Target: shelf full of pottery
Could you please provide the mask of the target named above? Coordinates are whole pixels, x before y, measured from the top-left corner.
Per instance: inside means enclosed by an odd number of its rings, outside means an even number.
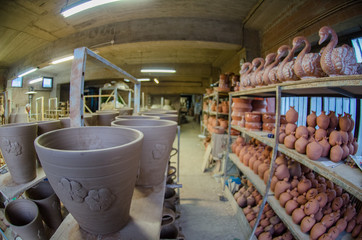
[[[260,220],[255,232],[257,238],[271,222],[271,218],[266,217],[266,209],[273,209],[278,219],[272,219],[281,221],[284,223],[296,239],[349,239],[361,237],[362,217],[362,209],[361,202],[345,191],[339,186],[291,158],[279,152],[275,161],[275,170],[272,176],[270,188],[272,192],[267,194],[267,204],[263,210]],[[233,195],[238,205],[242,208],[246,218],[253,228],[258,213],[261,197],[254,192],[256,191],[265,197],[266,191],[266,185],[270,176],[270,169],[272,154],[272,148],[255,139],[247,143],[244,138],[239,136],[233,144],[232,149],[233,153],[229,156],[232,161],[241,171],[246,178],[252,183],[253,187],[250,190],[250,183],[242,188]]]

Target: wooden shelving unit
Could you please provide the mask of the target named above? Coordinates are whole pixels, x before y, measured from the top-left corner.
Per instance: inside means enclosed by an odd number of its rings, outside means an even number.
[[[229,92],[229,104],[233,97],[276,97],[276,127],[279,123],[281,96],[305,96],[362,98],[362,75],[355,75],[353,76],[348,76],[330,77],[286,82],[278,84],[246,89],[236,92]],[[229,116],[229,127],[239,131],[243,134],[254,138],[269,146],[273,147],[274,151],[279,151],[308,167],[337,184],[361,201],[362,201],[362,172],[358,169],[354,169],[344,164],[340,164],[331,166],[331,161],[326,158],[321,158],[316,161],[309,160],[306,155],[300,154],[294,150],[286,148],[283,144],[279,144],[274,138],[268,138],[268,133],[259,131],[250,131],[244,128],[237,126],[230,126],[231,119]],[[266,184],[251,170],[240,162],[236,155],[228,152],[226,157],[231,160],[255,186],[258,191],[266,197],[266,200],[292,233],[296,239],[309,239],[309,235],[301,232],[299,226],[293,223],[290,217],[280,205],[277,199],[269,193],[266,193]],[[351,239],[350,234],[340,234],[339,239]],[[276,155],[274,154],[271,164],[271,168],[274,164]],[[229,147],[232,141],[229,133]],[[231,112],[231,105],[228,111]],[[268,181],[272,180],[270,176]]]

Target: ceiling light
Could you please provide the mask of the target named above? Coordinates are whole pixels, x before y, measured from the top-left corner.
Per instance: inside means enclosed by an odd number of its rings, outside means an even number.
[[[36,71],[38,68],[34,68],[26,72],[19,75],[18,76],[18,77],[22,77]]]
[[[44,79],[41,77],[39,78],[38,78],[31,80],[27,83],[32,84],[39,82],[40,82]]]
[[[159,84],[159,80],[156,78],[154,78],[154,82],[157,84]]]
[[[57,60],[52,61],[51,64],[56,64],[60,63],[74,59],[74,56],[67,56],[69,57],[65,57]]]
[[[139,81],[150,81],[150,78],[139,78],[141,79],[136,79]]]
[[[61,14],[65,17],[69,17],[70,16],[88,9],[102,5],[113,2],[118,1],[120,0],[82,0],[75,3],[68,6],[67,6],[61,10]]]
[[[128,79],[124,79],[125,82],[130,82],[130,80]]]
[[[144,73],[174,73],[177,71],[173,69],[141,69],[141,72]]]

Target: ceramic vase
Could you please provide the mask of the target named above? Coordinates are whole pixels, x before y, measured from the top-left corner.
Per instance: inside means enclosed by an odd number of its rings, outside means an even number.
[[[12,108],[12,110],[10,114],[9,121],[9,123],[15,123],[15,119],[17,111],[17,108]]]
[[[129,120],[126,119],[122,120],[117,120],[112,122],[112,126],[126,128],[134,128],[144,133],[144,142],[142,148],[142,155],[140,165],[139,174],[137,180],[136,185],[148,187],[154,186],[162,182],[164,178],[172,147],[176,134],[177,125],[174,121],[164,120],[135,119]]]
[[[62,222],[62,218],[59,198],[57,196],[48,181],[44,181],[39,183],[26,191],[25,194],[28,199],[36,203],[39,209],[40,214],[42,218],[47,225],[48,226],[53,229],[57,229]]]
[[[59,129],[61,128],[61,124],[60,120],[52,120],[48,121],[42,121],[36,122],[38,126],[37,135],[40,136],[40,135],[53,130]]]
[[[33,239],[46,240],[47,238],[45,234],[44,227],[42,221],[40,217],[39,212],[37,205],[33,202],[29,200],[23,199],[16,199],[8,204],[5,209],[5,218],[9,223],[13,231],[17,233],[22,239]]]
[[[143,138],[142,132],[132,129],[108,127],[76,127],[72,128],[61,129],[46,133],[38,137],[34,142],[39,159],[53,189],[66,208],[73,216],[81,228],[91,233],[98,234],[105,234],[119,231],[128,223],[130,207],[140,160]]]
[[[36,155],[33,143],[36,137],[37,133],[37,124],[33,123],[17,123],[13,124],[9,124],[0,126],[0,146],[4,159],[7,164],[10,173],[14,182],[20,184],[28,182],[32,180],[36,177]]]

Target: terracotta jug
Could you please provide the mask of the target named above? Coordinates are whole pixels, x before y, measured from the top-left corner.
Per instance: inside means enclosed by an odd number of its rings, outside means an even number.
[[[319,203],[319,207],[322,208],[324,208],[328,202],[328,197],[326,193],[322,192],[320,192],[315,198]]]
[[[286,125],[285,132],[288,136],[289,135],[294,132],[295,133],[296,133],[297,125],[293,123],[289,123]]]
[[[313,128],[317,125],[316,120],[317,118],[316,113],[315,111],[311,111],[313,112],[307,116],[307,124],[309,127],[313,127]]]
[[[327,137],[325,137],[320,141],[319,142],[319,143],[322,147],[323,148],[322,152],[321,157],[327,157],[329,153],[331,147],[327,139]]]
[[[298,113],[294,108],[294,106],[290,106],[290,108],[287,112],[286,115],[286,119],[288,123],[294,123],[298,121]]]
[[[323,224],[322,222],[318,222],[320,223],[316,223],[312,228],[310,232],[310,238],[314,240],[318,239],[319,237],[325,233],[327,229]]]
[[[317,196],[318,192],[319,191],[315,188],[311,188],[311,190],[310,188],[306,194],[306,198],[308,201],[315,198]]]
[[[340,130],[347,132],[348,132],[350,127],[351,127],[351,121],[349,117],[348,119],[348,114],[347,116],[346,112],[342,118],[340,113],[339,116],[339,124]]]
[[[352,115],[351,114],[347,114],[347,116],[350,121],[350,129],[349,127],[348,132],[352,132],[354,128],[355,123],[353,119],[352,120]]]
[[[306,153],[309,159],[313,160],[317,160],[321,157],[323,149],[321,145],[313,139],[312,140],[309,144],[308,144],[306,149]]]
[[[130,128],[138,130],[142,132],[144,136],[141,161],[140,162],[139,173],[137,178],[136,185],[147,187],[152,187],[162,182],[164,178],[164,173],[166,169],[172,147],[176,134],[177,123],[173,121],[165,120],[136,119],[129,120],[123,119],[125,120],[116,120],[111,123],[113,127]]]
[[[288,178],[289,180],[290,174],[287,164],[286,166],[286,164],[282,164],[278,166],[277,167],[274,174],[275,174],[275,175],[278,179],[279,180],[283,180],[284,178]]]
[[[76,220],[82,229],[95,234],[105,234],[119,231],[128,223],[130,206],[135,184],[142,151],[143,133],[137,130],[128,128],[106,127],[81,127],[79,128],[68,128],[52,131],[39,136],[34,142],[39,159],[52,187],[63,204]]]
[[[328,127],[330,122],[330,118],[325,114],[325,111],[321,111],[321,114],[318,116],[316,120],[318,127],[326,130]]]
[[[279,198],[279,202],[282,207],[285,207],[286,202],[293,198],[294,197],[290,194],[290,190],[289,189],[285,192],[281,193]]]
[[[330,150],[330,160],[334,162],[338,162],[342,160],[343,154],[343,150],[341,146],[340,145],[337,145],[333,146]]]
[[[297,127],[295,131],[296,133],[295,135],[298,140],[301,137],[308,138],[309,133],[308,132],[307,127],[303,126],[298,126],[300,127]]]
[[[312,184],[310,180],[304,177],[303,176],[299,183],[297,189],[298,187],[298,191],[300,194],[304,194],[303,193],[308,191],[312,186]]]
[[[314,137],[316,141],[320,141],[324,138],[327,137],[327,131],[324,129],[320,128],[316,130],[315,135]]]

